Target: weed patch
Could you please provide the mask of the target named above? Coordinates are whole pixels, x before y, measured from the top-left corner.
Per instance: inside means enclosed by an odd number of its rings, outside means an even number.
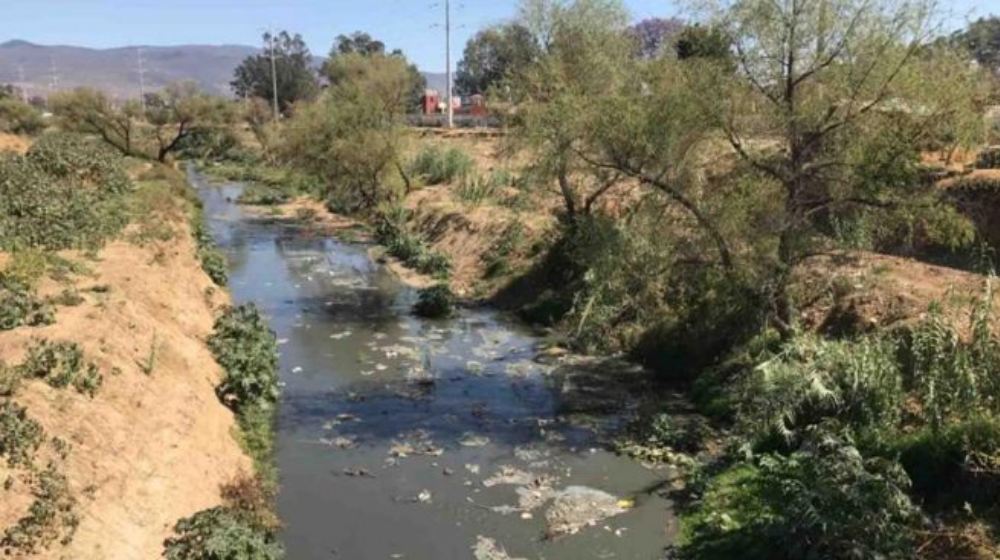
[[[454,304],[454,296],[449,288],[446,284],[438,284],[427,288],[421,289],[418,294],[418,299],[413,308],[413,312],[419,316],[429,318],[443,318],[452,315]]]
[[[30,465],[34,455],[44,439],[44,432],[40,424],[28,416],[25,408],[10,400],[4,400],[0,405],[0,456],[6,457],[8,465],[12,467]]]
[[[30,347],[25,361],[16,368],[23,378],[41,378],[54,388],[63,388],[71,386],[80,393],[93,397],[103,383],[103,377],[95,363],[85,361],[82,349],[74,342],[51,342],[47,340],[40,340]]]
[[[71,540],[79,523],[79,519],[75,512],[76,501],[70,493],[66,478],[50,465],[38,474],[38,481],[34,493],[34,500],[26,516],[19,519],[17,523],[6,530],[0,544],[0,548],[13,549],[24,554],[33,554],[45,548],[58,539],[64,545]]]
[[[437,146],[427,146],[419,152],[409,165],[409,172],[427,184],[432,185],[448,183],[468,175],[474,170],[475,164],[471,158],[462,150],[455,148],[443,149]]]

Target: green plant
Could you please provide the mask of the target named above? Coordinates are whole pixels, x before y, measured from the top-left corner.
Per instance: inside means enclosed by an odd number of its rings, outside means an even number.
[[[24,362],[17,367],[22,377],[43,379],[54,388],[74,387],[79,393],[93,397],[103,383],[103,376],[93,362],[85,362],[82,349],[74,342],[52,342],[43,339],[38,341],[28,349],[28,354]]]
[[[272,403],[278,398],[277,353],[275,337],[254,305],[245,304],[235,307],[227,308],[216,321],[208,343],[216,359],[225,371],[225,377],[216,391],[221,400],[236,411],[246,406],[257,403]]]
[[[485,265],[484,274],[486,278],[494,278],[510,272],[510,257],[518,250],[524,239],[524,228],[520,221],[514,221],[506,227],[500,237],[484,254],[482,258]]]
[[[34,554],[45,548],[57,539],[64,545],[71,540],[80,521],[75,511],[76,499],[71,495],[66,478],[51,464],[38,475],[38,481],[33,492],[35,498],[30,507],[27,514],[6,530],[0,543],[0,548],[13,549],[24,555]]]
[[[72,248],[89,249],[98,247],[108,238],[118,233],[128,221],[125,195],[133,188],[121,165],[121,158],[89,140],[64,134],[48,134],[37,141],[25,156],[0,156],[0,249],[12,250],[38,247],[53,250]]]
[[[30,465],[34,455],[44,439],[44,432],[40,424],[28,416],[25,408],[6,398],[0,404],[0,456],[5,456],[9,466]]]
[[[423,148],[410,163],[408,172],[418,177],[426,183],[432,185],[449,183],[457,179],[461,179],[471,174],[475,166],[474,161],[463,150],[456,148],[443,149],[435,144]]]
[[[160,346],[159,348],[157,333],[154,332],[150,345],[149,351],[146,359],[139,363],[140,368],[145,375],[150,375],[155,371]]]
[[[407,266],[423,274],[428,274],[440,279],[446,279],[449,273],[451,266],[450,260],[444,255],[428,249],[422,240],[415,236],[408,233],[405,228],[406,214],[405,210],[399,207],[394,207],[382,213],[377,220],[375,235],[377,241],[384,246],[389,254],[399,259]]]
[[[419,290],[417,302],[413,305],[413,312],[421,317],[434,318],[441,318],[449,316],[453,312],[454,302],[454,296],[446,283],[438,284]]]
[[[44,129],[45,123],[40,113],[35,108],[12,97],[0,97],[0,132],[31,135],[35,134]]]
[[[192,221],[192,231],[197,247],[197,255],[202,268],[215,284],[219,286],[225,286],[228,281],[228,264],[224,254],[219,250],[211,236],[203,224],[200,213],[196,213]]]
[[[276,187],[256,184],[251,184],[245,188],[238,198],[238,203],[249,205],[263,205],[270,206],[283,204],[291,200],[291,193]]]
[[[23,325],[36,326],[52,324],[55,320],[54,311],[48,303],[38,298],[26,284],[4,274],[0,274],[0,330],[7,330],[16,328]]]
[[[253,518],[239,511],[224,507],[215,507],[197,513],[190,517],[180,520],[174,528],[175,536],[166,539],[164,557],[168,560],[278,560],[284,556],[282,548],[271,531],[254,523]]]
[[[781,560],[804,560],[816,558],[893,558],[901,560],[914,557],[914,541],[922,516],[907,495],[909,480],[900,465],[887,460],[864,458],[848,437],[817,428],[806,435],[801,447],[788,455],[765,454],[752,461],[739,464],[711,479],[697,505],[682,518],[681,558],[706,559],[751,558]]]

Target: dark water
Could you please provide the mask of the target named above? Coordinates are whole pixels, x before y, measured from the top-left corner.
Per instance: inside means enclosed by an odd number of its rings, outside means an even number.
[[[535,362],[539,339],[523,326],[491,310],[466,310],[446,321],[421,320],[408,313],[416,294],[368,257],[367,246],[315,235],[303,226],[253,218],[232,202],[242,189],[238,184],[213,185],[192,171],[191,180],[200,190],[210,228],[230,262],[230,288],[236,302],[254,301],[267,316],[278,337],[283,388],[277,437],[280,480],[279,513],[285,525],[282,536],[290,559],[472,559],[483,538],[491,539],[514,559],[658,559],[670,539],[668,502],[645,489],[655,486],[664,476],[600,448],[602,430],[618,422],[637,385],[610,384],[605,365],[567,368]],[[518,496],[538,497],[571,486],[588,486],[636,503],[625,512],[558,539],[545,539],[547,503],[529,510]],[[615,377],[642,376],[633,370]]]

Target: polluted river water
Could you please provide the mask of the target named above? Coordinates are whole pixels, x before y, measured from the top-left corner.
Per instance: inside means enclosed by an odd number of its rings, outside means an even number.
[[[620,363],[621,372],[609,373],[609,363],[540,359],[541,338],[519,322],[489,308],[463,309],[447,320],[420,319],[409,312],[417,294],[369,256],[369,246],[318,233],[303,224],[261,217],[234,203],[243,188],[239,183],[213,183],[193,169],[188,173],[202,200],[209,229],[229,260],[231,293],[236,303],[254,302],[267,317],[279,343],[282,390],[276,435],[281,535],[289,559],[554,560],[661,558],[674,533],[669,501],[653,491],[667,475],[606,451],[606,433],[620,424],[635,394],[645,391],[642,372]]]

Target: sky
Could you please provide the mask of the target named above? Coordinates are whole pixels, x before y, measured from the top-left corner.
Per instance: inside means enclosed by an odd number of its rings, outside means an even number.
[[[41,44],[59,44],[103,48],[133,45],[220,44],[259,45],[262,32],[269,28],[301,33],[314,54],[326,55],[336,35],[362,30],[385,42],[390,49],[399,48],[424,71],[444,72],[445,62],[442,0],[192,0],[1,0],[4,15],[0,23],[0,40],[21,39]],[[456,63],[468,38],[482,27],[508,19],[515,14],[517,0],[452,0],[452,66]],[[950,13],[948,25],[959,28],[967,18],[1000,12],[1000,0],[940,0]],[[683,0],[625,0],[635,20],[655,16],[684,16]]]

